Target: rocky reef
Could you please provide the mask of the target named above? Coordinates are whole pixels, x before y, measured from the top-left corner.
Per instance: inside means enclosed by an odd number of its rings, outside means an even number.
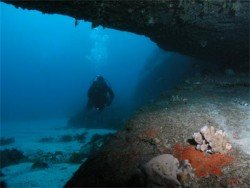
[[[31,169],[35,170],[36,169],[45,169],[49,167],[49,165],[45,162],[41,161],[37,161],[33,163],[31,167]]]
[[[201,74],[185,80],[174,89],[159,96],[159,98],[152,103],[138,110],[136,114],[127,122],[125,127],[116,134],[96,153],[85,162],[68,182],[65,186],[70,187],[93,186],[143,186],[147,185],[147,180],[143,168],[151,160],[158,156],[167,154],[171,155],[178,160],[180,164],[187,159],[189,164],[184,162],[188,171],[182,170],[183,173],[177,173],[177,179],[182,186],[199,187],[249,187],[249,169],[250,151],[248,139],[249,127],[249,115],[250,109],[249,102],[249,75],[236,72],[234,76],[225,74],[223,70],[221,74]],[[211,154],[197,150],[194,145],[190,144],[188,140],[193,133],[201,129],[205,125],[209,128],[214,127],[214,131],[224,130],[227,134],[226,140],[232,145],[232,149],[225,152],[219,153],[220,149],[216,148],[215,153]],[[173,96],[178,96],[186,100],[172,100]],[[194,180],[188,172],[193,170],[194,170]],[[164,165],[160,165],[164,171]],[[157,176],[160,177],[159,173],[163,171],[159,171]]]
[[[27,160],[27,158],[23,153],[23,152],[17,149],[16,149],[12,148],[14,149],[9,149],[1,150],[0,153],[0,168],[2,168],[13,164],[17,164],[21,162],[22,161]]]
[[[200,131],[193,134],[193,138],[197,144],[196,149],[204,152],[211,153],[225,153],[231,149],[232,149],[232,147],[228,140],[226,136],[226,133],[221,130],[216,130],[215,132],[215,128],[213,126],[209,127],[205,126],[201,128]]]
[[[108,0],[58,1],[54,0],[40,1],[35,0],[27,1],[22,0],[18,1],[6,0],[1,1],[21,8],[38,10],[44,13],[54,14],[56,13],[70,16],[77,20],[83,20],[92,22],[92,28],[96,27],[100,25],[105,27],[132,32],[138,34],[147,36],[153,41],[157,43],[164,50],[178,52],[185,55],[203,59],[204,60],[211,60],[229,64],[244,65],[247,69],[249,57],[249,1],[239,0],[208,0],[204,1],[196,0],[162,0],[152,1],[138,0],[134,1],[128,0]]]

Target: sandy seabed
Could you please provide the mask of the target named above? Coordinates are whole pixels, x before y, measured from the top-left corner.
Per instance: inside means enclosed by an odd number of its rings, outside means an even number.
[[[73,129],[65,128],[67,120],[65,119],[52,119],[54,120],[38,121],[14,122],[10,122],[1,125],[1,136],[6,138],[11,137],[15,138],[15,142],[12,144],[0,147],[1,150],[15,148],[22,151],[24,155],[28,157],[36,155],[36,153],[45,153],[49,152],[54,153],[58,151],[62,152],[65,155],[69,155],[82,149],[82,146],[90,141],[93,135],[98,134],[102,135],[115,132],[113,130],[101,129]],[[31,169],[33,162],[26,162],[1,168],[1,170],[4,175],[5,176],[0,178],[7,183],[7,186],[15,188],[20,187],[62,187],[66,183],[81,164],[74,164],[63,161],[63,162],[52,163],[48,162],[50,168],[42,169]],[[86,137],[82,143],[77,141],[63,142],[56,141],[50,142],[39,142],[39,139],[49,137],[53,138],[58,140],[62,135],[74,135],[83,133],[87,131]]]

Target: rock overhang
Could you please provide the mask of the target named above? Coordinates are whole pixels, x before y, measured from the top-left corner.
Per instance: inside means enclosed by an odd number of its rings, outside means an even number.
[[[157,0],[153,1],[149,0],[138,0],[134,1],[126,0],[79,0],[75,1],[37,0],[31,0],[27,1],[21,0],[17,1],[7,0],[1,0],[2,2],[26,9],[40,11],[44,13],[53,14],[55,13],[70,16],[78,20],[83,20],[92,22],[92,27],[102,26],[119,30],[132,32],[138,34],[147,36],[153,41],[157,43],[159,47],[168,51],[174,51],[189,56],[208,61],[216,61],[230,65],[248,65],[249,61],[249,22],[250,18],[249,13],[249,1],[243,0],[234,0],[230,1],[224,0]]]

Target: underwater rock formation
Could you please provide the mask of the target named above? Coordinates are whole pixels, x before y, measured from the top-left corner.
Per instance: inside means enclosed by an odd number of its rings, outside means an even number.
[[[54,14],[56,13],[70,16],[78,20],[83,20],[92,22],[92,28],[96,27],[100,25],[104,27],[127,31],[147,36],[153,41],[157,43],[161,48],[170,51],[175,51],[182,54],[207,60],[215,60],[221,62],[225,62],[229,64],[240,64],[244,63],[248,67],[249,53],[249,1],[237,0],[233,1],[223,0],[209,0],[205,1],[193,0],[167,0],[149,1],[139,0],[135,1],[125,0],[110,0],[58,1],[54,0],[40,1],[35,0],[27,1],[22,0],[18,1],[6,0],[1,1],[21,8],[38,10],[44,13]]]
[[[193,170],[188,160],[184,160],[179,162],[173,155],[168,154],[164,154],[153,158],[147,163],[143,166],[143,172],[145,173],[146,177],[146,187],[160,187],[164,188],[167,187],[180,187],[181,185],[188,186],[189,186],[191,181],[194,179],[194,175]]]
[[[0,146],[2,146],[12,144],[15,142],[15,138],[0,138]]]
[[[45,169],[49,167],[50,166],[46,163],[42,161],[37,161],[33,163],[31,167],[31,169]]]
[[[57,138],[49,137],[43,137],[38,140],[38,142],[45,143],[59,142],[63,142],[67,143],[68,142],[76,141],[80,143],[84,143],[86,138],[87,132],[83,132],[83,133],[72,135],[68,134],[62,135]]]
[[[26,156],[24,156],[23,152],[17,149],[4,149],[6,150],[1,150],[0,153],[0,168],[2,168],[10,165],[17,164],[26,159]]]
[[[221,130],[215,130],[215,128],[213,126],[209,127],[205,126],[201,128],[200,131],[193,134],[193,138],[197,144],[196,149],[204,152],[211,153],[225,153],[231,149],[232,147],[228,140],[226,136],[226,133]]]
[[[190,187],[229,187],[233,185],[236,187],[250,187],[250,183],[249,162],[250,158],[248,154],[250,152],[249,143],[245,136],[249,133],[249,111],[250,107],[234,102],[236,98],[240,101],[250,104],[249,91],[249,74],[235,74],[233,80],[231,75],[225,75],[223,70],[223,74],[213,73],[193,77],[184,81],[166,95],[162,95],[152,103],[142,108],[128,121],[123,129],[119,131],[96,153],[80,166],[71,179],[67,182],[66,187],[81,187],[85,186],[106,187],[114,186],[118,187],[125,186],[141,187],[145,185],[142,176],[139,172],[142,166],[156,156],[164,154],[171,154],[180,161],[188,160],[194,171],[196,180],[192,181]],[[201,125],[214,126],[216,130],[221,128],[227,132],[230,143],[235,147],[226,154],[219,153],[209,154],[196,150],[194,146],[188,144],[187,139],[190,138],[190,134],[199,130]],[[184,179],[189,176],[184,174],[177,175],[179,182],[183,185],[187,185],[191,182]],[[171,96],[178,96],[189,99],[187,103],[182,102],[172,101]],[[229,88],[216,83],[226,82],[230,84]],[[239,84],[233,84],[237,78]],[[238,136],[234,138],[236,132]]]
[[[68,162],[70,163],[77,164],[81,164],[82,163],[87,159],[88,155],[84,153],[78,152],[74,152],[74,154],[73,152],[69,158]]]
[[[59,139],[60,142],[72,142],[73,140],[73,136],[68,134],[64,135],[62,135]]]
[[[0,181],[0,188],[6,188],[7,186],[6,182],[4,181]]]
[[[184,161],[180,161],[180,163],[177,173],[177,178],[184,187],[189,187],[191,186],[193,181],[195,181],[194,169],[192,167],[188,160],[182,160]]]
[[[147,178],[147,182],[146,183],[147,187],[156,187],[154,186],[161,187],[179,187],[180,183],[177,179],[177,172],[179,164],[179,161],[171,155],[167,154],[165,154],[156,157],[152,159],[144,166],[144,170]]]
[[[166,52],[160,49],[156,49],[150,56],[147,60],[145,65],[143,69],[139,75],[139,81],[136,87],[134,94],[134,100],[139,106],[153,100],[162,93],[163,95],[165,91],[170,89],[177,85],[180,81],[182,79],[188,76],[192,72],[196,70],[192,67],[196,63],[202,64],[202,62],[198,61],[193,58],[187,57],[179,54]]]
[[[83,158],[90,157],[92,155],[97,153],[102,147],[105,143],[106,143],[112,138],[113,134],[109,133],[111,134],[102,135],[98,134],[93,135],[90,141],[81,148],[80,153],[81,153],[83,157],[84,156]]]
[[[68,154],[66,154],[61,151],[56,151],[52,153],[53,152],[43,152],[42,150],[38,150],[37,152],[31,155],[29,155],[29,159],[35,163],[38,161],[45,161],[49,163],[62,163],[67,162],[68,158],[69,158]]]
[[[189,160],[192,167],[192,168],[196,170],[194,171],[197,178],[205,177],[209,177],[210,175],[221,176],[222,172],[221,168],[225,166],[230,165],[234,160],[234,158],[225,154],[219,154],[219,153],[211,155],[206,154],[195,149],[194,147],[190,146],[186,146],[178,144],[176,144],[173,148],[173,152],[175,157],[176,157],[181,161],[185,160]]]

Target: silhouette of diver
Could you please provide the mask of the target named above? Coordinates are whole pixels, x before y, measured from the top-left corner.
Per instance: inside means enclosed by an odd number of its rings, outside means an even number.
[[[103,77],[104,76],[98,75],[94,81],[93,82],[88,91],[88,95],[87,110],[89,110],[93,108],[97,109],[100,112],[102,112],[105,107],[106,106],[110,106],[114,98],[114,94],[112,90],[108,85]]]

